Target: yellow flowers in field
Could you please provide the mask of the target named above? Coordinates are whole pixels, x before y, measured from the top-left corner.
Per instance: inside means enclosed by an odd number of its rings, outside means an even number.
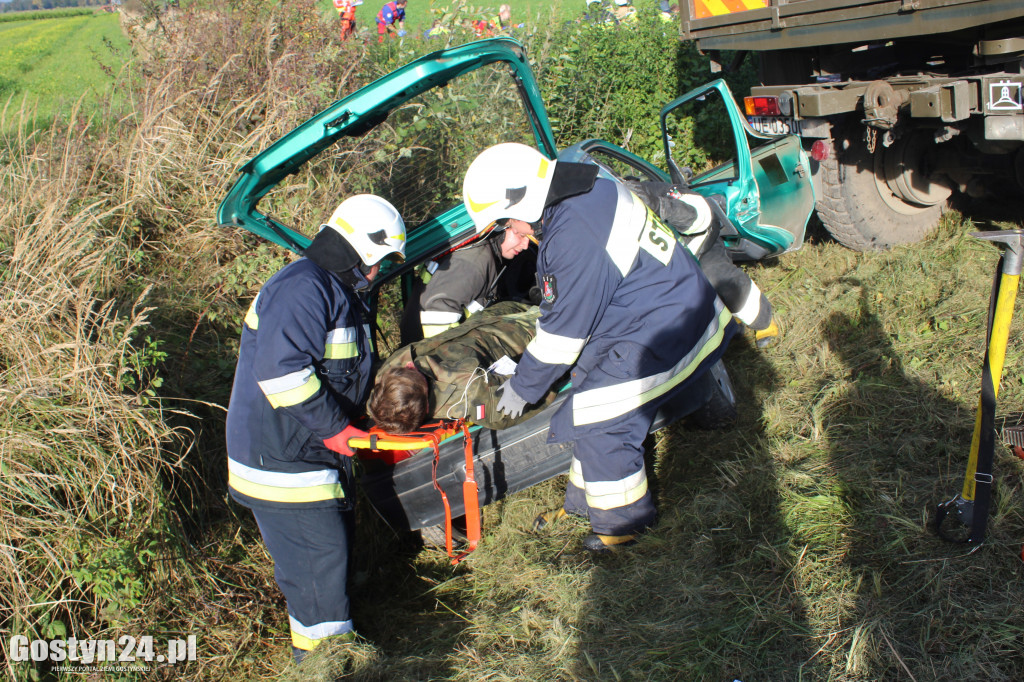
[[[23,24],[19,22],[9,28],[0,32],[0,75],[16,80],[21,75],[31,70],[35,64],[59,48],[69,35],[80,28],[90,18],[86,17],[76,17],[63,19],[30,21]]]
[[[113,79],[130,52],[130,47],[120,28],[117,14],[61,16],[54,10],[54,16],[40,19],[0,23],[0,109],[13,95],[14,99],[12,110],[18,111],[24,101],[34,117],[44,120],[61,111],[66,111],[85,94],[92,103],[110,104]]]

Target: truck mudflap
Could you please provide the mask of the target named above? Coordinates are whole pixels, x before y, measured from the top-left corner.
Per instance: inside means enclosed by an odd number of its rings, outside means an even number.
[[[564,390],[550,406],[530,419],[502,431],[473,427],[471,433],[479,506],[483,506],[567,472],[575,452],[573,443],[547,443],[550,418],[570,393]],[[362,460],[363,472],[360,477],[362,489],[375,509],[392,528],[399,531],[412,531],[445,523],[445,509],[440,495],[434,487],[433,449],[426,448],[392,466],[373,459]],[[653,432],[708,405],[734,405],[734,398],[724,366],[720,362],[684,392],[680,392],[660,409],[651,430]],[[438,484],[447,496],[453,518],[464,514],[463,486],[466,476],[464,436],[455,435],[440,443],[436,475]]]

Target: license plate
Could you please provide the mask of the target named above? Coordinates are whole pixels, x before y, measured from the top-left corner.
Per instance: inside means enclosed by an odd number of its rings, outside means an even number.
[[[785,117],[776,117],[752,116],[747,118],[750,125],[757,132],[768,135],[779,136],[800,133],[799,121],[793,118]]]

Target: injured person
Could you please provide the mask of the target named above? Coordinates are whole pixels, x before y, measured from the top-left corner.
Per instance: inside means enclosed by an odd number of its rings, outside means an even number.
[[[411,432],[430,419],[463,419],[493,429],[503,429],[525,420],[553,401],[557,391],[551,390],[540,403],[516,419],[500,413],[496,409],[500,396],[498,389],[515,370],[516,362],[535,335],[540,309],[520,302],[502,301],[475,314],[463,323],[436,336],[413,343],[396,351],[381,364],[367,404],[367,411],[378,427],[388,433],[399,434]]]

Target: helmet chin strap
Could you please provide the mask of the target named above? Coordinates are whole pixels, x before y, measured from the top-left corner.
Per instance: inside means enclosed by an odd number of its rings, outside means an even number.
[[[500,230],[492,231],[490,235],[487,236],[486,240],[493,253],[500,258],[501,256],[501,246],[505,237],[505,230],[508,228],[501,228]]]

